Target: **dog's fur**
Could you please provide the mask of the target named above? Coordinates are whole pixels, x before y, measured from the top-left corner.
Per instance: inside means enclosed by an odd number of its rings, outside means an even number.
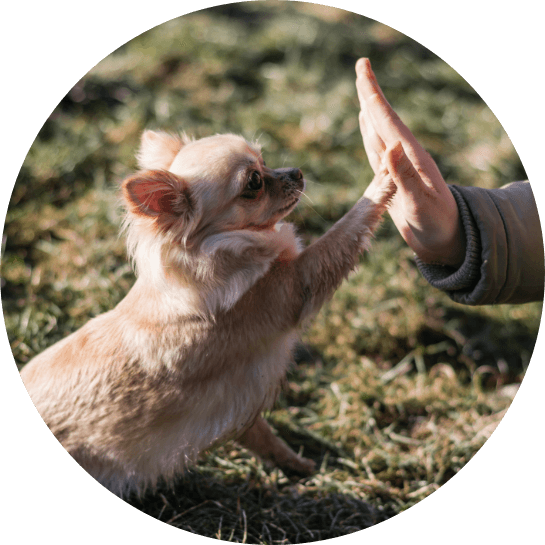
[[[138,279],[128,294],[113,310],[97,317],[32,360],[22,371],[22,378],[37,409],[55,436],[83,468],[118,496],[155,485],[160,477],[170,480],[205,449],[233,437],[264,459],[288,470],[304,474],[312,472],[314,463],[296,454],[276,436],[259,413],[273,405],[289,365],[301,322],[317,311],[355,265],[358,253],[365,249],[392,193],[392,185],[373,183],[352,210],[315,243],[303,251],[291,225],[280,222],[295,207],[306,184],[299,169],[270,169],[265,166],[259,148],[234,135],[219,135],[197,140],[146,130],[138,157],[141,171],[123,182],[122,189],[127,211],[125,226],[130,254],[135,263]]]

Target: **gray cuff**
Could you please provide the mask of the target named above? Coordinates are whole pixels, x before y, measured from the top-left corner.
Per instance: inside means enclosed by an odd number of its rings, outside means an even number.
[[[458,207],[466,241],[466,253],[463,263],[458,269],[448,266],[424,263],[416,256],[416,263],[422,275],[432,286],[448,293],[464,291],[471,292],[477,284],[480,278],[481,256],[481,246],[480,235],[471,213],[463,197],[456,187],[449,185]]]

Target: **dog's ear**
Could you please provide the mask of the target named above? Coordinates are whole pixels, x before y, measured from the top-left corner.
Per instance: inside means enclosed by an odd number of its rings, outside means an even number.
[[[137,154],[137,160],[139,168],[153,170],[168,169],[176,156],[183,146],[189,142],[189,138],[184,134],[180,135],[175,135],[160,131],[147,130],[142,135],[140,148]]]
[[[125,180],[122,185],[122,192],[130,212],[136,215],[150,217],[171,216],[188,218],[192,216],[194,211],[194,203],[188,186],[183,179],[167,171],[151,170],[138,173]]]

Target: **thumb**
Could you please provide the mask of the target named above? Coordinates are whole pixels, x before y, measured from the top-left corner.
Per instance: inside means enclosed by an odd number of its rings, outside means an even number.
[[[397,141],[396,143],[386,149],[383,161],[390,175],[398,189],[406,193],[416,196],[426,192],[427,187],[423,180],[411,161],[405,153],[401,142]]]

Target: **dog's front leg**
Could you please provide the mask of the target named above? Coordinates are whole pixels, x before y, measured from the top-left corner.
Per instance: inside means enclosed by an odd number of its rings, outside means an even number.
[[[395,187],[392,182],[376,179],[363,196],[345,216],[317,241],[302,252],[293,263],[293,273],[298,282],[301,295],[300,301],[302,306],[299,321],[318,311],[323,304],[334,292],[344,279],[355,267],[359,253],[368,248],[374,231],[395,191]]]
[[[264,461],[279,467],[287,474],[310,475],[314,470],[315,466],[315,462],[309,459],[304,458],[295,453],[282,439],[275,435],[272,429],[260,415],[251,427],[242,434],[237,440],[241,445],[255,453]]]

